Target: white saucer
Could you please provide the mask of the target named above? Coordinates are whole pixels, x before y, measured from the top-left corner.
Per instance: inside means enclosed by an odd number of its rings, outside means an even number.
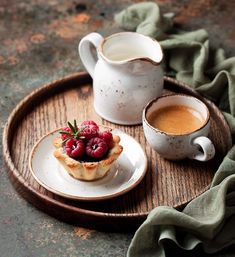
[[[70,176],[67,172],[54,156],[53,153],[55,149],[52,143],[53,138],[58,137],[59,133],[58,130],[50,133],[41,138],[35,145],[30,153],[29,162],[29,167],[32,174],[39,184],[48,190],[56,194],[67,198],[88,201],[92,201],[109,199],[118,196],[127,192],[136,186],[143,178],[147,169],[147,158],[141,146],[135,139],[123,132],[117,129],[113,129],[112,133],[119,135],[121,139],[120,143],[123,147],[123,152],[109,172],[104,178],[94,181],[89,181],[89,182],[77,180]]]

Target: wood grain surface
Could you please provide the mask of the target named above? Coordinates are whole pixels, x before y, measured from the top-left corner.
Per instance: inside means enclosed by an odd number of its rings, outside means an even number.
[[[187,203],[208,189],[211,183],[214,173],[225,154],[232,146],[231,134],[228,126],[221,113],[214,104],[206,100],[182,83],[170,78],[165,77],[164,84],[164,94],[183,93],[196,96],[206,103],[211,113],[211,128],[209,136],[214,143],[216,150],[216,155],[214,159],[204,163],[188,160],[174,162],[163,159],[149,147],[144,136],[142,126],[122,126],[109,123],[98,116],[93,109],[93,94],[90,77],[85,73],[77,73],[43,86],[34,91],[20,102],[12,112],[4,129],[3,144],[3,151],[10,178],[17,191],[26,199],[36,207],[61,220],[82,226],[102,230],[123,231],[135,229],[142,223],[152,209],[158,206],[163,205],[174,207],[180,209]],[[142,146],[146,153],[148,160],[148,170],[146,176],[138,186],[122,196],[109,200],[97,202],[85,202],[66,199],[50,192],[38,184],[29,172],[28,163],[29,154],[34,144],[45,134],[58,128],[66,125],[67,121],[73,121],[74,117],[80,122],[86,119],[91,119],[100,124],[118,128],[134,137]]]

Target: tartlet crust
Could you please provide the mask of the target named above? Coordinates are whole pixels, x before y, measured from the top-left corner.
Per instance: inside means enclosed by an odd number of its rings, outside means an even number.
[[[70,175],[77,179],[82,180],[90,181],[98,179],[104,177],[110,169],[112,165],[122,152],[123,151],[123,147],[119,144],[120,140],[120,137],[116,135],[113,135],[113,146],[109,151],[106,157],[102,160],[95,162],[81,162],[70,157],[64,152],[62,145],[62,139],[60,138],[54,138],[53,143],[53,144],[56,148],[55,152],[54,150],[54,155]]]

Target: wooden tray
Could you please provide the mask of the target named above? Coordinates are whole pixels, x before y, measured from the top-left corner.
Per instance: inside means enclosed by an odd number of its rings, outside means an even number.
[[[90,78],[87,73],[77,73],[45,85],[34,91],[20,102],[12,112],[4,129],[3,146],[5,161],[9,171],[9,176],[17,191],[32,204],[49,214],[61,220],[81,226],[102,230],[122,231],[136,229],[146,218],[149,212],[155,207],[161,205],[171,206],[180,209],[187,203],[208,189],[211,183],[214,173],[225,154],[232,147],[232,140],[230,130],[223,116],[216,106],[196,93],[184,84],[165,76],[164,85],[165,93],[171,93],[178,92],[196,96],[206,103],[211,113],[211,128],[210,137],[215,144],[216,154],[214,159],[205,163],[189,160],[174,162],[167,161],[151,150],[144,137],[142,126],[121,126],[110,123],[100,118],[93,110],[93,96]],[[28,164],[29,153],[37,140],[48,132],[65,125],[69,119],[71,121],[75,118],[79,120],[92,119],[101,124],[119,128],[134,137],[143,146],[148,158],[148,170],[146,176],[136,188],[125,194],[114,199],[98,202],[84,202],[66,199],[49,192],[37,183],[29,171]]]

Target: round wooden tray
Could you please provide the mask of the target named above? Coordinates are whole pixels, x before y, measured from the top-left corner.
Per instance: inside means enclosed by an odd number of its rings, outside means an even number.
[[[11,181],[19,193],[32,204],[49,214],[61,220],[81,226],[102,230],[122,231],[136,229],[146,218],[149,212],[155,207],[161,205],[171,206],[180,209],[187,203],[208,189],[211,183],[214,174],[220,162],[232,145],[232,140],[229,128],[221,113],[214,104],[203,98],[184,84],[168,77],[164,78],[164,94],[177,92],[196,96],[206,103],[211,113],[211,126],[210,137],[215,144],[216,154],[214,159],[205,163],[189,160],[174,162],[163,159],[149,147],[144,136],[142,126],[121,126],[110,123],[102,119],[94,112],[93,105],[92,81],[87,73],[77,73],[45,85],[34,91],[20,102],[12,112],[4,129],[3,142],[3,150],[6,164],[8,168]],[[50,192],[38,184],[29,172],[28,163],[29,154],[36,141],[45,134],[58,128],[66,125],[67,121],[73,121],[74,117],[79,121],[87,119],[92,119],[98,123],[118,128],[131,135],[141,144],[147,155],[148,161],[148,170],[142,182],[134,189],[123,195],[109,200],[97,202],[85,202],[66,199]]]

